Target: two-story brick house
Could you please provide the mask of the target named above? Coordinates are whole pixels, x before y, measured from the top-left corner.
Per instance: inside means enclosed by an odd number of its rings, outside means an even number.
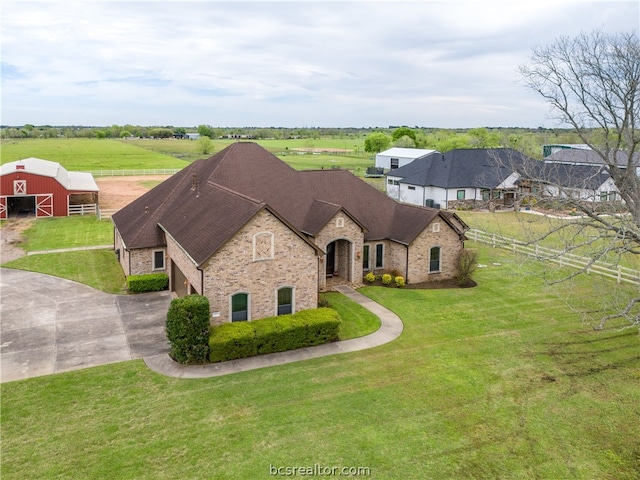
[[[454,276],[456,262],[462,248],[466,226],[454,213],[398,203],[345,170],[296,171],[255,143],[235,143],[208,159],[195,162],[113,215],[115,249],[126,275],[165,272],[170,276],[170,288],[178,295],[197,293],[208,296],[215,321],[249,320],[317,307],[317,293],[340,283],[359,285],[365,273],[394,271],[413,283],[448,279]]]

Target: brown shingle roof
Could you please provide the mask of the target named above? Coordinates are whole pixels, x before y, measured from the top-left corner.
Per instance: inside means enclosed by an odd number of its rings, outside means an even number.
[[[342,210],[363,228],[366,240],[391,239],[408,245],[441,212],[437,210],[401,204],[344,170],[296,171],[255,143],[235,143],[208,159],[195,162],[115,214],[113,220],[128,248],[140,248],[164,245],[162,229],[174,238],[199,265],[212,255],[261,209],[267,208],[300,235],[305,234],[315,236],[338,211]]]

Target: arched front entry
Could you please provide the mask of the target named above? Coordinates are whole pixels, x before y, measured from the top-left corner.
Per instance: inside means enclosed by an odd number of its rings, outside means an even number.
[[[353,280],[353,250],[351,241],[344,239],[337,239],[327,244],[325,248],[324,264],[320,266],[322,269],[320,277],[321,289],[328,289],[335,285],[350,284]]]

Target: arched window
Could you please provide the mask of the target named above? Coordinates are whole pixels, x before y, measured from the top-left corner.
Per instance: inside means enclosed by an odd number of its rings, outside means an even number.
[[[294,299],[293,292],[293,288],[289,287],[284,287],[277,290],[277,315],[282,315],[289,314],[293,313],[293,305]]]
[[[241,321],[245,321],[249,320],[249,294],[245,293],[237,293],[231,297],[231,318],[232,322]]]
[[[440,271],[441,253],[441,247],[432,247],[430,251],[429,273],[436,273]]]

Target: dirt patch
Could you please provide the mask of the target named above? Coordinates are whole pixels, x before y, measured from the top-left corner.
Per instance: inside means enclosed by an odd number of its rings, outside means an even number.
[[[145,176],[117,177],[100,177],[96,178],[96,182],[100,190],[99,195],[99,199],[100,209],[107,210],[113,209],[117,210],[122,208],[148,191],[153,187],[148,184],[166,180],[169,177],[165,175],[149,175]]]
[[[10,219],[5,222],[0,230],[0,263],[4,263],[25,256],[26,252],[16,244],[22,243],[22,232],[30,226],[35,219]]]

